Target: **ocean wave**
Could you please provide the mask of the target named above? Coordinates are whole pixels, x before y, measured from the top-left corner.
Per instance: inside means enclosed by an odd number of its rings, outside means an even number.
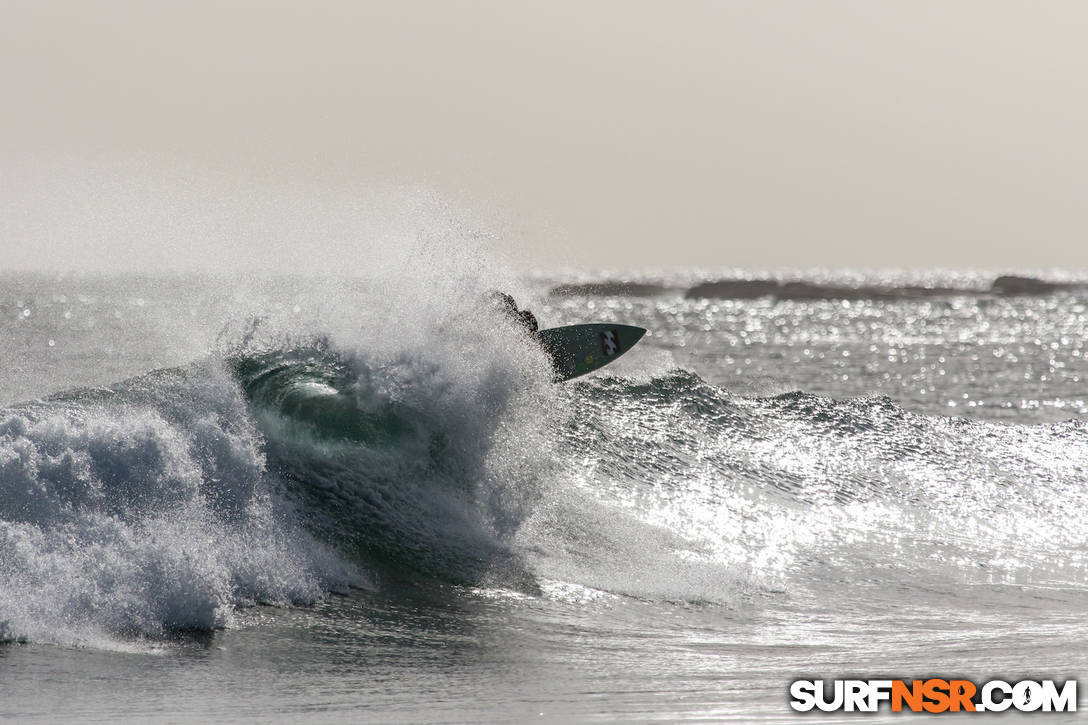
[[[1023,426],[917,414],[886,397],[837,400],[798,391],[766,398],[743,398],[710,384],[691,372],[679,370],[643,382],[598,376],[578,384],[584,402],[564,441],[564,455],[579,466],[569,474],[582,481],[581,488],[620,512],[612,518],[566,512],[573,533],[562,546],[595,564],[576,571],[580,585],[622,588],[625,593],[733,603],[747,591],[786,591],[821,585],[830,577],[867,578],[867,567],[896,567],[902,571],[930,571],[933,581],[991,583],[1032,578],[1077,581],[1086,573],[1080,544],[1088,534],[1088,497],[1080,474],[1088,464],[1088,448],[1082,423]],[[602,573],[625,563],[602,561],[602,540],[646,540],[647,550],[624,550],[624,560],[661,559],[661,530],[680,534],[681,543],[672,540],[673,564],[654,574],[633,572],[622,584]],[[864,552],[848,544],[868,541]],[[551,561],[562,573],[570,568]]]
[[[77,391],[0,411],[0,640],[113,646],[232,625],[237,609],[254,603],[307,604],[335,590],[396,579],[421,584],[486,586],[544,595],[558,583],[640,599],[730,606],[841,580],[865,579],[876,566],[926,573],[936,581],[1001,582],[1026,578],[1076,580],[1086,574],[1081,542],[1088,539],[1088,495],[1081,484],[1088,454],[1083,423],[1025,426],[924,415],[905,409],[889,396],[839,399],[798,391],[767,397],[743,397],[682,368],[640,379],[598,375],[557,387],[533,361],[531,346],[494,346],[511,332],[494,339],[463,338],[383,350],[338,345],[325,338],[241,348],[184,368],[155,371],[109,387]]]
[[[503,416],[501,388],[456,385],[424,360],[406,356],[380,364],[315,344],[233,358],[232,366],[265,438],[270,467],[284,478],[286,494],[307,512],[307,525],[332,545],[388,572],[417,574],[465,584],[506,577],[513,586],[532,584],[505,543],[538,496],[535,485],[540,470],[517,446],[527,444],[532,429],[507,430],[518,412]]]
[[[236,607],[258,602],[309,603],[329,589],[366,584],[363,576],[293,524],[293,512],[270,492],[259,438],[236,387],[217,365],[200,365],[184,370],[161,372],[111,389],[68,393],[55,399],[11,408],[0,414],[0,580],[0,616],[7,639],[109,646],[120,638],[158,638],[176,631],[210,629],[229,625]]]
[[[0,410],[0,639],[114,647],[233,625],[239,608],[260,602],[303,606],[333,592],[395,579],[425,582],[490,584],[533,591],[535,583],[509,542],[540,496],[540,486],[552,472],[550,417],[557,408],[547,357],[480,300],[486,297],[477,287],[417,280],[332,291],[303,305],[270,304],[268,312],[230,314],[211,352],[195,364],[151,371],[101,388],[73,389],[50,398]]]

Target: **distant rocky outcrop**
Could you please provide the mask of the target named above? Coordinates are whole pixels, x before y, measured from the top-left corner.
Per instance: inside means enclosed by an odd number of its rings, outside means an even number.
[[[691,287],[684,295],[688,298],[746,299],[768,296],[780,300],[892,300],[977,294],[975,290],[940,287],[902,286],[894,287],[866,286],[852,287],[800,281],[781,282],[776,280],[759,279],[755,280],[722,280],[704,283]]]
[[[955,297],[1048,295],[1053,293],[1073,291],[1088,292],[1088,283],[1048,281],[1032,277],[1016,275],[1002,275],[994,279],[990,288],[911,285],[867,285],[851,286],[840,283],[825,283],[800,280],[785,281],[767,278],[749,279],[722,279],[703,282],[692,286],[684,291],[684,297],[690,299],[727,299],[742,300],[768,297],[778,300],[813,300],[888,301]],[[551,288],[550,294],[554,296],[595,296],[650,297],[679,292],[684,288],[656,282],[638,282],[619,280],[603,280],[591,282],[558,284]]]
[[[1058,291],[1083,290],[1088,289],[1088,285],[1080,283],[1057,282],[1042,280],[1036,278],[1012,275],[1003,275],[995,279],[991,288],[993,294],[1007,296],[1030,295],[1047,295]]]
[[[781,286],[779,282],[775,280],[758,279],[752,280],[732,279],[707,282],[689,288],[685,294],[687,298],[751,299],[775,294]]]

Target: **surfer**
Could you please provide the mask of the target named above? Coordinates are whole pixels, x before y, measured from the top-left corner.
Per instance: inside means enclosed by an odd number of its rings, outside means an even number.
[[[529,334],[535,334],[539,329],[538,321],[533,313],[527,309],[519,310],[513,297],[506,293],[499,291],[494,291],[490,297],[492,302],[498,309],[524,328]]]
[[[593,371],[609,364],[636,344],[646,332],[644,328],[614,323],[592,323],[554,327],[540,331],[536,316],[527,309],[519,310],[513,296],[494,289],[481,299],[525,331],[531,340],[536,343],[551,360],[553,382],[565,381]]]

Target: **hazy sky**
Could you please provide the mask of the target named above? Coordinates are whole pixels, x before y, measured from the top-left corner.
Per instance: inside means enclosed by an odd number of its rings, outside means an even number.
[[[153,2],[0,0],[0,268],[247,268],[322,271],[343,269],[358,248],[380,249],[394,237],[452,234],[482,235],[522,267],[899,266],[1088,267],[1088,2],[815,2],[496,2],[226,1]]]

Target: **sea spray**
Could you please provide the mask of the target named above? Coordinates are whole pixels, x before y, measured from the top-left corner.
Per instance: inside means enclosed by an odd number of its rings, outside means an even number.
[[[228,356],[266,442],[270,465],[286,481],[285,492],[307,511],[307,524],[333,545],[399,574],[424,573],[444,580],[472,582],[501,570],[514,579],[526,579],[507,544],[538,498],[542,482],[556,469],[549,456],[557,397],[544,354],[516,326],[501,318],[486,300],[486,289],[469,278],[435,289],[412,279],[386,280],[364,309],[395,309],[393,318],[378,320],[361,311],[352,327],[343,318],[321,323],[338,332],[305,341],[296,334],[286,346],[278,336],[253,336],[244,348]]]

